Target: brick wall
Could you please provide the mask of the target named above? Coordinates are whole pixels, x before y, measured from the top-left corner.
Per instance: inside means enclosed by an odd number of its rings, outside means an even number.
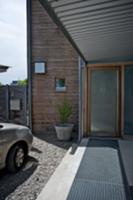
[[[72,105],[73,109],[73,113],[69,121],[74,123],[76,128],[78,125],[78,88],[79,84],[78,79],[78,56],[76,52],[60,30],[48,15],[43,7],[38,0],[32,0],[32,70],[32,116],[33,129],[34,133],[43,132],[53,132],[54,123],[58,123],[57,105],[60,104],[66,97]],[[39,75],[34,73],[34,61],[40,61],[44,59],[47,63],[47,73]],[[55,78],[65,78],[67,90],[63,93],[55,92]]]

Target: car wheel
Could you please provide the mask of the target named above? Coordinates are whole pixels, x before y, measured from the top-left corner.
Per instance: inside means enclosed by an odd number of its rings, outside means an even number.
[[[25,161],[26,156],[26,152],[24,148],[21,144],[18,144],[16,145],[11,149],[7,158],[7,167],[8,171],[14,173],[20,170],[22,167]]]

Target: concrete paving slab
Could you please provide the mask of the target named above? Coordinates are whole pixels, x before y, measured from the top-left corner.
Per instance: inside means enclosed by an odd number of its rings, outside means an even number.
[[[72,148],[69,149],[66,155],[63,159],[61,163],[56,170],[38,197],[37,200],[53,200],[51,199],[58,200],[66,200],[70,190],[80,164],[88,143],[88,139],[82,139],[82,140],[78,148],[74,154],[72,152]]]
[[[128,183],[128,184],[130,187],[133,186],[133,141],[123,140],[119,140],[119,146],[122,159],[126,175]]]

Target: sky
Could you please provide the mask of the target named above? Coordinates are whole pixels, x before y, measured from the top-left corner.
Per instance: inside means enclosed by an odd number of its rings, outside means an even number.
[[[26,78],[27,76],[27,68],[26,47],[26,0],[0,0],[0,64],[11,66],[11,68],[5,73],[0,73],[0,82],[4,84],[9,84],[14,80],[21,80]]]

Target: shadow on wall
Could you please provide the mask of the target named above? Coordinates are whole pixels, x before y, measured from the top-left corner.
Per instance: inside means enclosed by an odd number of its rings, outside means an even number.
[[[27,161],[23,169],[19,172],[15,174],[8,174],[6,170],[6,169],[0,171],[0,200],[5,200],[6,197],[10,194],[19,186],[23,184],[26,180],[30,178],[30,177],[34,172],[36,169],[38,165],[38,161],[34,158],[29,156],[28,157]]]
[[[58,148],[67,149],[65,150],[69,149],[69,148],[73,143],[77,142],[77,136],[71,137],[73,138],[69,141],[59,141],[57,138],[55,133],[43,133],[39,134],[34,134],[35,137],[46,142],[54,145],[60,147]]]

